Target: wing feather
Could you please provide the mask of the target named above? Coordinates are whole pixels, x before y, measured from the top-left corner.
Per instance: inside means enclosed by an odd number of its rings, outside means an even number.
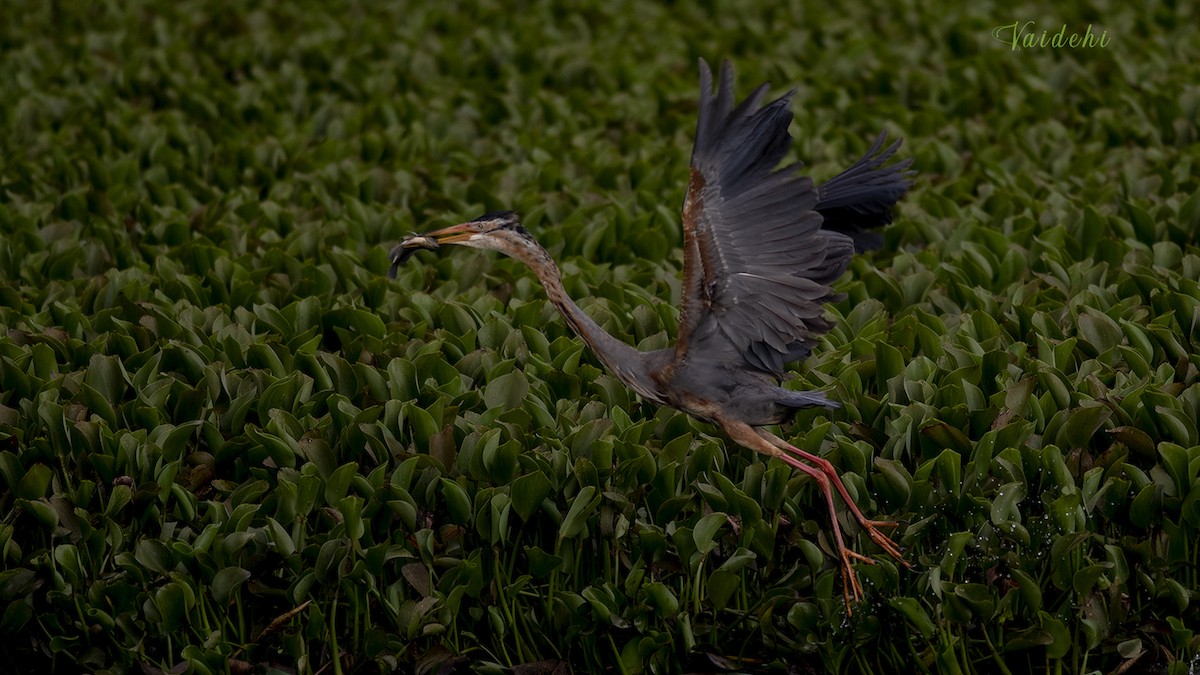
[[[882,235],[869,230],[891,223],[893,205],[912,185],[911,179],[915,172],[910,169],[912,158],[887,165],[900,146],[901,141],[897,140],[887,147],[883,148],[888,136],[882,132],[862,158],[840,174],[821,185],[818,190],[820,198],[817,208],[824,218],[824,228],[845,234],[854,240],[856,252],[876,248],[882,244]]]
[[[790,101],[794,91],[763,105],[769,85],[763,83],[735,108],[732,65],[724,61],[715,94],[711,69],[700,60],[701,96],[688,190],[683,207],[684,249],[684,281],[677,357],[702,351],[707,359],[736,360],[766,373],[780,375],[786,362],[806,356],[815,338],[832,327],[823,315],[824,305],[837,297],[830,285],[843,273],[855,248],[854,232],[844,234],[823,228],[822,201],[847,217],[846,231],[854,225],[849,215],[864,213],[879,221],[907,187],[905,165],[882,166],[896,152],[896,144],[882,150],[882,137],[860,161],[818,190],[809,178],[798,174],[799,163],[776,169],[790,150]]]

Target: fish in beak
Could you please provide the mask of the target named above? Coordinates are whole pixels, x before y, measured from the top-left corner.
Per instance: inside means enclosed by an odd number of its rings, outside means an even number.
[[[389,270],[389,277],[395,278],[399,266],[403,264],[419,250],[437,250],[441,244],[450,244],[466,242],[475,232],[474,222],[468,222],[423,234],[412,234],[408,236],[392,249],[390,256],[392,264]]]

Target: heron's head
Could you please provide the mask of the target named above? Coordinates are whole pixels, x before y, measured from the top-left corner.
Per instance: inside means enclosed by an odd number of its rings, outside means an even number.
[[[528,231],[521,225],[519,215],[512,211],[499,211],[487,213],[471,221],[427,233],[409,236],[391,251],[392,266],[390,273],[394,278],[397,267],[417,251],[423,249],[436,249],[445,244],[456,244],[482,249],[494,250],[527,262],[543,256],[545,252]]]

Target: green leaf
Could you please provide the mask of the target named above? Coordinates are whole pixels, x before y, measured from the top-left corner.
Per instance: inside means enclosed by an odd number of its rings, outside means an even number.
[[[341,308],[326,312],[323,318],[326,328],[340,327],[349,328],[360,333],[376,338],[383,338],[386,334],[386,327],[381,319],[372,312],[350,308]]]
[[[1200,193],[1194,193],[1190,198],[1179,207],[1178,215],[1180,226],[1187,231],[1195,232],[1200,230]]]
[[[142,539],[136,545],[134,551],[134,557],[143,566],[160,575],[165,575],[174,568],[174,562],[169,549],[159,541],[151,539]]]
[[[451,518],[455,522],[461,524],[467,524],[471,521],[473,514],[471,501],[463,487],[456,482],[442,477],[439,481],[442,487],[442,493]]]
[[[1091,591],[1112,566],[1107,563],[1090,565],[1083,568],[1076,572],[1072,580],[1072,586],[1076,593],[1082,596]],[[1105,588],[1109,585],[1105,583]]]
[[[249,571],[239,567],[230,566],[224,568],[217,572],[212,581],[211,588],[214,600],[221,606],[226,606],[231,600],[233,595],[251,575]]]
[[[1144,646],[1140,638],[1132,638],[1121,642],[1117,646],[1117,650],[1121,657],[1127,660],[1136,658],[1144,652]]]
[[[41,585],[38,580],[38,575],[32,570],[22,567],[0,571],[0,599],[8,602],[26,597]]]
[[[511,483],[510,493],[513,508],[523,520],[528,521],[536,510],[549,495],[553,487],[546,475],[540,472],[531,472],[517,478]]]
[[[1025,498],[1025,485],[1021,482],[1009,482],[998,489],[990,510],[990,517],[992,524],[1001,527],[1009,523],[1021,523],[1022,517],[1019,507],[1020,502]]]
[[[269,517],[267,519],[268,532],[276,549],[282,557],[287,558],[293,555],[296,549],[295,543],[290,535],[282,525],[273,518]]]
[[[510,482],[517,467],[518,458],[521,451],[520,443],[515,440],[510,440],[502,444],[490,444],[483,449],[482,458],[484,467],[488,473],[488,477],[496,484],[506,484]]]
[[[570,507],[560,526],[558,538],[562,540],[576,537],[586,528],[588,519],[594,511],[600,500],[600,494],[594,486],[589,485],[580,489],[579,493],[572,499]]]
[[[730,599],[741,584],[741,575],[732,572],[717,569],[710,574],[707,588],[709,600],[715,610],[720,611],[725,609]]]
[[[900,351],[882,340],[876,343],[875,359],[876,363],[876,386],[882,391],[887,391],[888,381],[900,374],[904,371],[904,360]]]
[[[18,500],[17,503],[20,508],[31,515],[47,529],[52,530],[59,525],[59,520],[58,513],[44,500]]]
[[[161,621],[160,629],[167,635],[178,631],[188,624],[188,616],[190,608],[186,600],[187,596],[180,583],[172,581],[159,588],[154,594],[154,602],[159,614]]]
[[[728,516],[724,513],[716,512],[705,515],[698,521],[693,531],[693,540],[698,551],[702,554],[706,554],[717,546],[716,535],[724,524],[728,522]]]
[[[660,582],[650,582],[642,587],[646,593],[650,606],[654,608],[656,615],[662,618],[666,618],[674,616],[678,613],[680,605],[678,598],[666,585]]]
[[[28,623],[33,617],[33,604],[24,602],[12,602],[6,604],[4,612],[0,617],[0,630],[10,635],[19,633]]]
[[[341,466],[332,473],[326,481],[324,498],[327,505],[336,506],[346,495],[354,478],[358,473],[358,463],[352,462]]]
[[[329,539],[321,545],[315,565],[313,569],[316,575],[316,579],[324,583],[335,581],[341,575],[343,563],[346,559],[350,546],[344,539]]]
[[[337,503],[337,510],[342,516],[346,536],[353,541],[357,541],[363,537],[365,530],[362,514],[364,500],[360,497],[352,495],[340,499]]]
[[[915,627],[924,638],[929,639],[934,633],[936,629],[935,625],[927,612],[915,598],[907,597],[893,597],[888,602],[890,607],[901,615]]]
[[[1176,611],[1181,613],[1185,612],[1190,603],[1192,592],[1177,580],[1169,578],[1164,580],[1163,587],[1165,593],[1173,602]]]
[[[982,584],[959,584],[954,586],[954,596],[971,608],[971,613],[983,621],[989,620],[995,612],[996,606],[996,598],[990,587]]]
[[[164,456],[169,461],[175,461],[182,458],[188,443],[194,439],[202,424],[201,420],[193,420],[174,427],[159,444]]]
[[[1137,454],[1147,457],[1154,457],[1156,449],[1153,440],[1143,431],[1135,427],[1119,426],[1106,431],[1117,441],[1121,443]]]
[[[119,358],[100,354],[93,354],[90,359],[84,382],[98,393],[101,400],[108,402],[111,411],[111,404],[119,402],[123,399],[128,386],[126,374]]]
[[[415,405],[410,405],[405,408],[412,432],[412,440],[418,452],[428,452],[430,448],[430,441],[440,430],[433,416],[427,411]]]
[[[1051,659],[1061,659],[1069,652],[1073,644],[1069,630],[1060,619],[1044,611],[1037,612],[1039,626],[1051,637],[1046,647],[1047,657]]]
[[[741,571],[757,559],[757,555],[752,551],[746,548],[739,548],[719,566],[720,570],[732,573]]]
[[[73,584],[77,584],[83,581],[84,571],[82,567],[78,548],[75,545],[65,544],[54,547],[54,559],[56,563]]]
[[[534,546],[528,546],[524,548],[529,560],[529,568],[531,573],[538,578],[543,578],[547,576],[551,573],[561,568],[565,560],[562,556],[549,554],[538,547]]]
[[[947,448],[933,461],[942,484],[955,496],[959,495],[962,485],[961,480],[962,462],[959,454],[953,450]]]
[[[1060,429],[1054,443],[1066,448],[1084,448],[1088,446],[1093,436],[1112,414],[1112,409],[1098,402],[1092,401],[1083,401],[1080,407],[1067,412],[1067,420]]]
[[[967,544],[974,538],[972,532],[957,532],[949,536],[940,566],[941,572],[949,578],[955,574],[959,562]]]
[[[529,382],[525,374],[518,369],[490,381],[484,390],[483,399],[489,409],[493,408],[508,410],[520,407],[529,393],[530,387]]]
[[[1140,490],[1131,503],[1129,513],[1131,521],[1140,528],[1147,529],[1154,523],[1159,514],[1160,502],[1159,487],[1151,483]]]
[[[879,496],[891,499],[893,504],[897,504],[901,506],[908,504],[911,496],[913,479],[901,462],[883,458],[878,458],[874,462],[884,483],[877,488]]]
[[[53,473],[50,467],[39,463],[32,466],[27,470],[17,486],[16,492],[17,498],[32,500],[43,498],[49,489]]]
[[[117,427],[118,423],[116,411],[112,403],[113,399],[107,397],[93,386],[85,382],[80,387],[77,400],[98,416],[111,428]]]
[[[1097,353],[1103,353],[1117,346],[1123,338],[1123,333],[1119,325],[1110,317],[1103,313],[1089,307],[1084,307],[1077,320],[1079,332],[1085,343],[1091,345]]]

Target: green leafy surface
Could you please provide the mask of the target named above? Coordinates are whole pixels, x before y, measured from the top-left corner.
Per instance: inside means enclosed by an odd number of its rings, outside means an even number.
[[[1200,652],[1200,181],[1197,177],[1200,62],[1189,3],[941,7],[908,2],[839,7],[823,2],[482,4],[137,2],[16,2],[0,26],[0,597],[5,658],[26,670],[215,673],[270,665],[302,672],[437,672],[560,663],[579,672],[763,671],[768,672],[1189,672]],[[387,280],[387,250],[405,234],[512,207],[561,263],[568,291],[608,331],[646,350],[672,342],[682,265],[678,219],[696,110],[696,57],[735,60],[743,94],[762,79],[797,88],[794,156],[825,179],[859,155],[882,127],[902,136],[920,174],[881,250],[855,260],[831,312],[839,321],[791,386],[827,389],[843,409],[804,412],[782,434],[837,464],[851,494],[871,517],[893,520],[911,570],[884,558],[860,569],[867,600],[844,607],[823,502],[810,479],[729,443],[708,426],[637,400],[581,346],[519,263],[468,250],[423,254]],[[1106,48],[1010,48],[991,34],[1014,21],[1110,33]]]

